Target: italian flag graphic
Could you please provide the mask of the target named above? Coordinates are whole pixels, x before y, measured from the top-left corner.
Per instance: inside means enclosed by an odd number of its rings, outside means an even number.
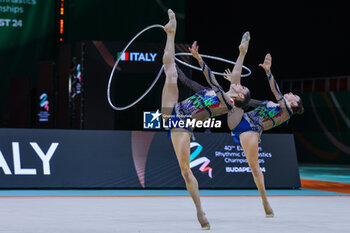
[[[123,61],[129,61],[129,52],[126,52],[122,54],[122,52],[118,52],[117,54],[117,58],[119,58],[121,56],[120,60]]]

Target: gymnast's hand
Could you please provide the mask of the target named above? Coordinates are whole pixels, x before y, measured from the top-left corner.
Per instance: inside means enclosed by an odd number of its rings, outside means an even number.
[[[197,45],[197,41],[194,41],[192,45],[192,48],[189,48],[189,50],[194,58],[197,59],[198,62],[201,62],[202,60],[201,56],[199,55],[198,50],[199,46]]]
[[[231,71],[229,68],[225,69],[224,73],[226,74],[223,76],[226,80],[231,81],[230,74],[231,76]]]
[[[264,63],[263,64],[259,64],[259,66],[263,68],[265,71],[267,75],[269,75],[271,71],[272,59],[271,55],[269,52],[265,57]]]

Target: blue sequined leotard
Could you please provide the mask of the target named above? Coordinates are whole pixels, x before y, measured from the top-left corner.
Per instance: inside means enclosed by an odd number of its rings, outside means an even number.
[[[263,126],[262,123],[270,120],[272,122],[273,126],[274,127],[280,125],[275,123],[275,119],[279,117],[282,113],[280,105],[271,106],[267,106],[269,101],[264,101],[257,107],[253,110],[244,114],[239,124],[237,125],[235,129],[231,130],[231,133],[235,141],[235,142],[239,142],[239,137],[241,133],[249,131],[253,131],[258,132],[260,137],[263,130]]]

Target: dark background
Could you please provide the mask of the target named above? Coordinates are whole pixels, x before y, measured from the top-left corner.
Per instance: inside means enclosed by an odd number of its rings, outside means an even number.
[[[200,1],[175,1],[163,0],[145,1],[141,0],[131,1],[116,1],[102,0],[98,1],[64,0],[64,25],[63,42],[59,42],[59,8],[61,1],[57,1],[51,14],[50,29],[40,44],[35,45],[29,44],[29,49],[45,47],[49,48],[42,52],[40,57],[32,59],[32,52],[27,52],[24,46],[20,61],[14,59],[12,66],[16,65],[21,68],[9,70],[2,78],[5,88],[9,85],[8,80],[10,76],[29,75],[32,93],[37,86],[37,64],[42,60],[51,60],[55,62],[55,79],[58,75],[61,64],[59,50],[64,45],[71,45],[73,56],[78,42],[95,40],[108,41],[117,41],[125,44],[138,32],[145,27],[152,24],[164,24],[168,21],[166,9],[171,8],[177,13],[178,26],[176,43],[191,44],[194,40],[198,41],[201,53],[217,56],[234,61],[238,54],[238,46],[244,31],[250,31],[252,40],[244,64],[252,70],[252,75],[241,82],[250,88],[253,98],[262,99],[274,99],[264,75],[258,64],[262,62],[266,53],[272,53],[273,63],[272,69],[277,80],[328,77],[350,74],[350,39],[348,14],[345,7],[290,5],[243,4],[229,1],[217,1],[206,4]],[[5,96],[1,101],[2,127],[8,126],[9,97]],[[155,33],[143,39],[146,42],[165,44],[164,37],[160,37]],[[193,79],[206,85],[200,72],[193,71]],[[208,62],[215,70],[217,63]],[[228,83],[222,82],[223,87],[228,88]],[[28,127],[37,127],[32,122]],[[5,65],[2,70],[8,70]],[[35,102],[30,104],[35,107]],[[36,117],[32,112],[31,117]],[[54,123],[51,127],[58,126]],[[67,56],[66,60],[72,59]],[[16,124],[10,126],[16,127]]]
[[[349,20],[345,8],[323,7],[306,7],[286,6],[282,8],[270,6],[236,5],[230,6],[230,2],[225,3],[220,1],[216,4],[205,5],[196,3],[196,1],[188,1],[186,7],[186,42],[198,40],[201,51],[234,60],[238,54],[238,47],[242,33],[249,30],[252,37],[245,63],[253,72],[252,76],[243,81],[252,91],[252,96],[258,98],[266,98],[266,94],[271,93],[262,71],[257,65],[263,62],[265,54],[269,52],[273,58],[272,70],[278,80],[285,79],[298,79],[346,75],[350,74],[350,45]]]
[[[252,76],[242,82],[252,89],[253,97],[260,98],[266,98],[266,93],[270,94],[269,87],[265,81],[263,73],[258,66],[263,60],[266,53],[271,53],[273,57],[273,70],[277,79],[297,79],[346,75],[350,73],[349,65],[350,61],[350,44],[349,21],[346,8],[326,6],[311,6],[295,5],[285,6],[244,4],[228,1],[216,1],[206,5],[200,1],[134,1],[130,4],[125,2],[100,1],[94,4],[76,0],[71,2],[69,19],[67,23],[69,29],[66,36],[66,42],[73,42],[83,40],[114,40],[127,42],[131,37],[143,28],[151,24],[165,24],[167,20],[166,8],[172,8],[178,16],[177,43],[191,43],[196,39],[199,44],[201,53],[213,55],[231,60],[235,60],[238,54],[238,46],[244,31],[250,31],[252,37],[245,63],[253,72]],[[153,37],[151,42],[165,42],[159,37]],[[194,79],[198,81],[203,80],[195,74]]]
[[[199,1],[143,1],[135,1],[132,7],[127,3],[113,3],[104,0],[98,4],[98,11],[90,14],[90,9],[96,9],[97,5],[88,7],[82,1],[72,1],[68,24],[69,29],[65,40],[71,43],[82,40],[106,40],[129,41],[138,31],[151,24],[165,24],[167,20],[166,8],[172,8],[178,16],[178,26],[176,42],[190,44],[196,39],[199,44],[201,53],[217,56],[234,61],[238,55],[238,46],[244,31],[250,31],[252,40],[244,64],[252,70],[252,76],[242,79],[242,84],[249,87],[253,98],[274,100],[264,73],[258,66],[263,60],[266,53],[272,53],[273,63],[272,69],[277,80],[314,78],[346,75],[350,73],[349,65],[350,61],[350,35],[347,29],[349,25],[346,10],[340,7],[318,6],[313,7],[303,6],[294,6],[286,7],[266,5],[234,4],[229,1],[219,1],[209,4],[205,4]],[[201,72],[193,71],[192,79],[206,85]],[[164,43],[164,37],[155,36],[145,39],[148,41]],[[210,61],[206,61],[215,70],[223,65]],[[273,130],[273,132],[288,131],[287,127],[280,127]],[[228,84],[225,80],[222,84],[224,88],[228,88]],[[120,22],[120,14],[124,14],[123,20]],[[94,13],[99,17],[92,17]],[[116,14],[114,9],[119,9]]]

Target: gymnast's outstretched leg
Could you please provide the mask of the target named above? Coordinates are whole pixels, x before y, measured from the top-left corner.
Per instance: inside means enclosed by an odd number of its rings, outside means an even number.
[[[259,191],[260,195],[262,199],[263,205],[265,211],[266,217],[274,217],[274,213],[269,203],[267,198],[266,193],[264,182],[264,177],[259,165],[258,158],[258,153],[259,135],[257,132],[249,131],[241,134],[240,137],[241,144],[243,148],[245,154],[254,179],[254,181]]]
[[[172,113],[172,110],[178,101],[178,93],[177,80],[178,76],[175,65],[175,43],[176,21],[175,15],[173,11],[169,9],[168,13],[169,17],[169,21],[167,25],[165,25],[164,29],[167,34],[167,39],[163,57],[164,70],[166,75],[165,83],[163,88],[162,99],[162,109],[163,119],[167,120]],[[171,137],[173,146],[178,160],[182,175],[186,183],[186,187],[194,202],[196,208],[198,221],[200,222],[202,229],[210,229],[210,225],[202,208],[198,188],[198,183],[191,170],[189,165],[190,161],[190,134],[187,130],[175,128],[171,130]]]
[[[185,129],[180,129],[176,128],[171,130],[171,137],[174,149],[178,160],[182,175],[185,181],[186,187],[191,196],[196,208],[197,214],[197,218],[201,225],[202,229],[210,230],[210,225],[208,220],[206,217],[205,213],[202,208],[198,188],[198,183],[190,168],[190,133]]]
[[[165,25],[164,29],[167,34],[166,46],[164,50],[163,61],[164,69],[166,76],[166,78],[162,93],[161,110],[163,115],[163,119],[167,120],[170,115],[172,114],[172,110],[175,105],[178,101],[179,93],[178,94],[177,80],[178,76],[175,65],[175,42],[176,24],[176,20],[175,15],[173,11],[169,9],[168,12],[169,18],[169,22]]]

